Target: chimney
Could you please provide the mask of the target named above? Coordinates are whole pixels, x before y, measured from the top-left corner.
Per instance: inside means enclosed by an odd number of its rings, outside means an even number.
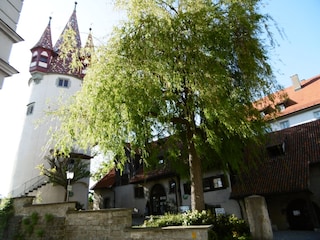
[[[299,79],[298,74],[294,74],[296,75],[291,76],[292,84],[295,91],[299,90],[300,88],[301,90],[301,84]]]

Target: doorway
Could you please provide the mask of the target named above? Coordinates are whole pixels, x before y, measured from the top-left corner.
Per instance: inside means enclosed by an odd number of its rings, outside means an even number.
[[[287,209],[287,217],[289,225],[291,230],[313,230],[314,226],[312,220],[312,214],[313,209],[309,206],[307,201],[304,199],[295,199],[288,204]]]
[[[166,209],[166,199],[167,201],[166,193],[164,188],[161,184],[157,184],[152,187],[150,196],[151,210],[151,214],[154,215],[162,215],[165,213]]]

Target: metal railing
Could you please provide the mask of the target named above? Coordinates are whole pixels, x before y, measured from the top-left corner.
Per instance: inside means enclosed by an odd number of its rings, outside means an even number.
[[[39,175],[27,181],[18,187],[12,190],[9,194],[10,197],[20,197],[25,196],[29,193],[40,188],[42,186],[46,185],[48,182],[48,180],[46,176],[43,176]]]

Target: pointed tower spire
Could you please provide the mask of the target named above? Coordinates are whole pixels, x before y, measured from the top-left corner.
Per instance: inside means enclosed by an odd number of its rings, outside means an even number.
[[[81,50],[81,40],[78,25],[76,13],[76,8],[77,2],[75,2],[75,6],[73,12],[59,38],[53,48],[54,53],[55,52],[56,56],[54,57],[50,66],[49,72],[62,74],[80,76],[80,71],[76,70],[71,70],[70,66],[72,61],[71,56],[66,59],[61,59],[59,56],[62,45],[66,36],[72,38],[75,42],[75,44],[72,51],[76,52]],[[72,32],[69,31],[72,30]]]
[[[49,17],[49,22],[42,35],[39,40],[31,50],[32,54],[32,57],[30,66],[29,70],[32,75],[34,75],[36,71],[37,72],[47,72],[53,52],[52,42],[51,31],[51,17]]]
[[[51,28],[51,21],[52,17],[50,15],[48,24],[47,26],[38,42],[37,42],[33,48],[40,47],[51,50],[53,49],[52,45]]]
[[[75,5],[74,10],[67,23],[59,38],[54,47],[54,51],[58,51],[60,47],[63,42],[63,37],[67,31],[71,29],[75,32],[76,46],[76,47],[80,49],[81,47],[81,43],[80,34],[78,26],[77,18],[76,14],[76,10],[77,2],[75,2]]]
[[[89,28],[89,32],[88,37],[86,42],[85,47],[86,48],[93,50],[94,47],[93,42],[92,32],[92,28]]]
[[[81,55],[81,59],[83,66],[82,73],[82,77],[84,77],[87,68],[90,63],[92,54],[93,54],[94,48],[93,40],[92,35],[92,30],[93,29],[89,28],[89,32],[86,43],[84,47]]]

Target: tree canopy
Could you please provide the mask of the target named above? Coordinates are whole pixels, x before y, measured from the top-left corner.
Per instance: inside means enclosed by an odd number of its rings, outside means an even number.
[[[85,149],[97,145],[104,154],[111,150],[117,157],[116,166],[121,167],[127,159],[124,152],[124,144],[129,142],[133,149],[140,149],[146,161],[147,146],[150,141],[169,136],[177,142],[182,142],[183,148],[175,148],[175,142],[172,147],[184,153],[176,156],[186,156],[186,159],[178,159],[182,163],[187,161],[190,169],[191,191],[191,209],[203,210],[204,206],[202,183],[202,168],[205,163],[214,164],[219,167],[239,169],[242,164],[243,150],[249,142],[259,142],[265,130],[266,124],[252,102],[273,92],[279,87],[274,78],[269,62],[268,52],[273,42],[267,40],[270,17],[259,12],[260,1],[256,0],[123,0],[119,1],[127,12],[128,19],[115,30],[109,42],[98,50],[89,67],[81,90],[73,99],[72,103],[61,108],[58,112],[62,122],[61,130],[58,134],[58,148],[66,151],[75,143]]]

